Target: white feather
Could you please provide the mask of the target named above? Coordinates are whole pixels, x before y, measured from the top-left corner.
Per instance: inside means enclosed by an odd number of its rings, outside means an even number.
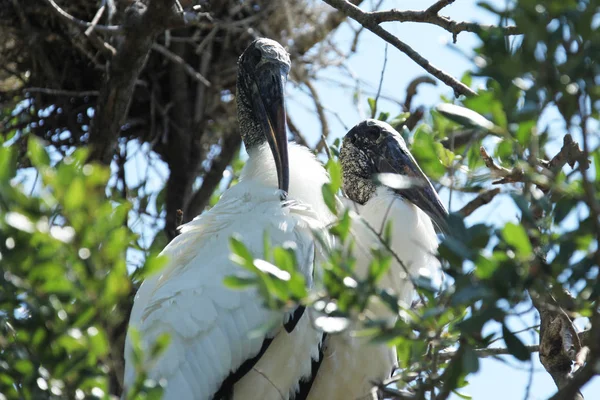
[[[223,286],[222,281],[227,276],[246,272],[230,260],[229,238],[237,233],[255,257],[263,257],[263,232],[268,232],[273,245],[280,245],[287,241],[295,242],[300,271],[311,285],[315,258],[315,245],[311,230],[322,230],[333,219],[321,198],[321,187],[328,179],[324,169],[305,148],[292,144],[289,148],[290,174],[290,202],[283,208],[281,204],[273,158],[267,145],[251,152],[239,183],[226,191],[214,207],[181,228],[181,233],[162,251],[168,258],[168,265],[158,274],[147,279],[141,286],[136,296],[129,324],[140,331],[145,349],[149,349],[157,336],[165,332],[170,334],[170,344],[158,361],[149,368],[149,377],[157,380],[164,379],[168,382],[163,397],[167,400],[210,399],[226,377],[246,360],[257,355],[265,337],[250,337],[249,333],[269,324],[279,327],[289,317],[285,313],[264,308],[262,299],[256,290],[234,291]],[[306,314],[291,334],[280,328],[266,334],[275,337],[270,347],[251,373],[238,382],[235,389],[235,399],[288,399],[296,389],[299,379],[310,375],[312,358],[317,358],[321,334],[312,327]],[[130,340],[128,335],[125,354],[125,387],[129,387],[135,379]]]
[[[437,247],[437,238],[431,221],[425,213],[413,205],[403,200],[385,187],[379,187],[372,198],[363,206],[346,199],[341,199],[346,206],[360,215],[362,219],[354,219],[352,226],[352,235],[355,242],[356,274],[360,277],[366,277],[372,256],[369,249],[382,246],[379,240],[369,227],[381,234],[387,221],[392,221],[392,240],[391,247],[408,269],[409,274],[416,276],[422,268],[433,272],[440,267],[434,255]],[[353,338],[349,332],[328,336],[325,345],[325,356],[308,398],[314,400],[326,399],[331,400],[341,400],[370,398],[371,382],[389,378],[396,364],[396,350],[384,344],[370,344],[367,338]],[[380,287],[393,290],[407,308],[414,295],[414,288],[400,263],[394,260],[387,275],[379,283]],[[368,310],[375,318],[394,317],[393,313],[383,305],[371,302],[368,306]]]

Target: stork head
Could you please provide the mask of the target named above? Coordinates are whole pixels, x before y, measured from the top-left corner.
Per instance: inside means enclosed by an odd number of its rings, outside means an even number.
[[[281,45],[270,39],[261,38],[252,42],[240,57],[238,63],[237,98],[238,116],[242,138],[248,151],[267,141],[271,149],[277,169],[279,188],[287,193],[289,186],[289,169],[287,145],[286,116],[284,101],[284,88],[291,65],[289,55]]]
[[[370,119],[360,123],[351,129],[344,138],[340,156],[340,161],[342,165],[343,185],[345,193],[351,200],[360,204],[364,204],[374,195],[378,185],[385,185],[399,196],[409,201],[426,213],[440,230],[447,231],[447,225],[446,218],[448,213],[431,183],[419,166],[408,149],[405,142],[398,132],[385,122]],[[377,174],[389,174],[386,179],[374,179]]]

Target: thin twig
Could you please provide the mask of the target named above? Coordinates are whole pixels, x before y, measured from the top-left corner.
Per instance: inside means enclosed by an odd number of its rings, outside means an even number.
[[[376,95],[373,110],[372,108],[371,118],[375,118],[376,114],[378,101],[381,93],[384,76],[386,69],[387,62],[388,58],[388,44],[387,41],[385,45],[384,56],[384,60],[380,76],[380,78]]]
[[[425,12],[427,14],[434,15],[438,13],[445,7],[453,3],[456,0],[438,0],[438,1],[429,7]]]
[[[93,18],[91,22],[91,25],[86,29],[85,34],[86,36],[90,36],[90,35],[94,30],[103,14],[106,8],[105,4],[102,4],[102,5],[98,10]],[[105,3],[105,1],[102,2]]]
[[[326,145],[326,139],[328,138],[330,131],[327,119],[324,108],[322,104],[318,93],[316,89],[307,77],[303,82],[310,92],[316,108],[317,114],[321,124],[322,130],[322,135],[321,133],[322,140],[317,144],[316,149],[317,153],[321,151]]]
[[[476,197],[476,198],[472,200],[459,210],[458,213],[465,217],[469,216],[476,210],[482,206],[490,203],[495,196],[500,193],[500,188],[495,188],[490,190],[483,192]]]
[[[432,77],[426,76],[421,76],[412,80],[407,87],[406,92],[406,97],[405,101],[404,106],[405,111],[410,111],[411,109],[412,101],[414,97],[417,93],[417,89],[419,85],[424,83],[431,84],[436,86],[436,81],[431,78]]]
[[[508,348],[498,347],[491,347],[493,348],[474,349],[474,350],[478,357],[482,358],[495,356],[502,355],[510,355],[511,353]],[[446,352],[440,352],[439,355],[440,361],[446,361],[451,359],[457,352],[455,351],[450,351]],[[539,351],[539,345],[527,345],[527,350],[532,353]]]
[[[524,178],[524,171],[520,168],[517,167],[510,169],[503,167],[495,163],[495,162],[487,152],[483,146],[480,146],[480,152],[481,156],[487,168],[490,169],[492,176],[499,179],[493,182],[493,184],[501,184],[523,182]]]
[[[157,43],[152,43],[152,49],[158,52],[163,55],[171,61],[182,66],[184,70],[187,74],[198,82],[202,83],[206,86],[211,86],[211,83],[195,69],[184,60],[183,58],[172,52],[164,46]]]
[[[328,4],[354,19],[369,30],[404,53],[420,66],[453,89],[456,95],[460,95],[473,96],[477,94],[474,91],[464,84],[435,66],[408,45],[380,26],[376,19],[373,18],[371,13],[366,13],[359,8],[345,0],[323,0]]]
[[[91,28],[99,32],[111,34],[120,34],[124,32],[123,27],[118,25],[99,25],[84,21],[76,18],[65,11],[57,4],[52,0],[45,0],[51,7],[58,16],[65,21],[83,28],[87,29]]]
[[[34,87],[30,87],[28,88],[24,88],[22,92],[29,93],[41,93],[51,95],[63,96],[78,97],[93,97],[99,95],[99,91],[92,90],[90,91],[76,91],[57,89],[46,88]]]
[[[517,26],[503,26],[489,25],[470,22],[457,22],[447,17],[441,16],[436,13],[429,12],[429,9],[424,11],[418,11],[408,10],[402,11],[395,9],[367,13],[378,24],[386,22],[409,22],[426,23],[438,26],[453,34],[453,42],[456,43],[457,35],[462,32],[468,32],[477,33],[494,30],[497,30],[504,35],[518,35],[522,33]]]
[[[287,125],[294,137],[294,141],[297,143],[306,147],[309,147],[304,137],[292,120],[289,114],[286,114],[286,119]]]

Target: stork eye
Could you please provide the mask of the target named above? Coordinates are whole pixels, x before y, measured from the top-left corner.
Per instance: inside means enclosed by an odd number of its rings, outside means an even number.
[[[370,128],[366,130],[365,135],[370,139],[374,141],[375,141],[379,138],[380,134],[380,130],[376,127],[368,127]]]

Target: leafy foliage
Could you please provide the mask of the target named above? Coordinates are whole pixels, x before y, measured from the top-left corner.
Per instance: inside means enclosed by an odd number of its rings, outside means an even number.
[[[109,379],[123,373],[113,368],[122,365],[122,345],[113,341],[122,336],[128,317],[128,307],[132,283],[127,271],[126,252],[136,239],[125,223],[130,205],[117,198],[107,199],[105,191],[110,172],[105,167],[84,163],[88,154],[81,148],[52,166],[49,155],[40,141],[32,137],[28,141],[28,155],[37,184],[30,190],[19,183],[15,167],[16,152],[14,147],[0,147],[0,238],[0,255],[3,273],[0,278],[2,361],[0,365],[0,391],[8,398],[102,398],[118,384]],[[151,256],[145,263],[151,268],[158,262]]]
[[[293,248],[272,247],[266,237],[263,254],[258,259],[243,245],[243,238],[231,238],[232,257],[240,266],[240,275],[227,278],[226,284],[239,291],[256,285],[270,308],[287,308],[299,303],[313,306],[320,314],[315,323],[324,330],[333,333],[354,328],[357,334],[396,346],[401,370],[394,379],[395,386],[423,395],[434,390],[440,399],[452,393],[461,394],[470,373],[478,371],[480,353],[501,338],[516,361],[532,360],[522,336],[512,331],[511,320],[531,304],[530,296],[542,302],[568,302],[569,316],[592,317],[596,311],[600,287],[598,276],[598,193],[600,189],[600,147],[591,132],[597,128],[600,115],[598,10],[591,1],[515,0],[505,12],[483,3],[501,21],[512,20],[525,34],[509,41],[496,30],[478,32],[482,44],[476,49],[478,69],[462,78],[465,83],[482,82],[477,96],[445,103],[429,113],[423,123],[410,130],[404,125],[410,116],[406,112],[379,111],[379,117],[400,130],[422,168],[435,182],[440,191],[466,200],[491,187],[501,174],[518,173],[498,195],[520,212],[520,222],[473,224],[458,211],[449,216],[450,234],[442,239],[438,252],[447,281],[439,288],[423,277],[412,277],[418,299],[413,307],[399,302],[397,294],[377,287],[395,255],[390,246],[390,224],[380,233],[382,245],[374,254],[367,277],[357,276],[351,250],[354,214],[340,210],[335,197],[341,189],[338,141],[330,148],[333,158],[326,163],[332,182],[322,188],[327,206],[340,217],[328,230],[339,244],[328,251],[318,292],[310,294],[296,268]],[[0,147],[0,311],[0,391],[6,398],[100,398],[120,392],[122,345],[134,283],[159,269],[165,261],[153,256],[168,240],[159,235],[151,245],[142,248],[126,222],[132,206],[110,183],[110,169],[86,163],[87,153],[84,148],[58,156],[33,137],[7,109],[1,117],[12,121]],[[144,369],[169,344],[165,336],[145,355],[133,333],[134,353],[139,376],[128,398],[160,398],[162,384],[145,380]],[[147,194],[141,187],[128,193],[136,209],[154,208],[158,216],[165,207],[166,192]],[[554,141],[569,132],[583,143],[583,155],[574,160],[554,159],[560,148]],[[396,318],[375,321],[365,311],[372,302],[382,303]],[[129,276],[126,261],[131,253],[142,249],[145,266]],[[234,159],[229,184],[235,183],[244,162]],[[488,149],[498,169],[490,169],[479,148]],[[377,114],[377,101],[367,100],[372,116]],[[224,186],[216,190],[208,204],[214,205]],[[595,168],[586,170],[590,158]],[[567,298],[565,288],[576,296]]]

